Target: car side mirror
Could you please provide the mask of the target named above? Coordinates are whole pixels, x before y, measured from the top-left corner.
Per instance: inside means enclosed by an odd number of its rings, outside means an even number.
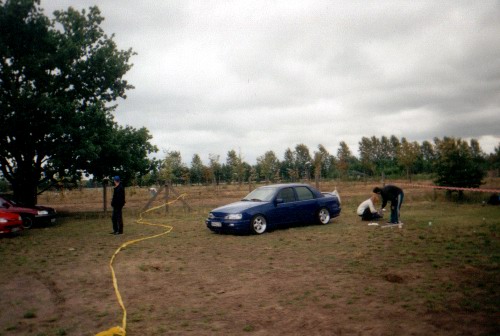
[[[281,198],[277,198],[275,201],[275,203],[276,205],[284,203],[284,199]]]
[[[7,208],[11,207],[9,206],[11,205],[7,203],[3,203],[2,206],[2,207]]]

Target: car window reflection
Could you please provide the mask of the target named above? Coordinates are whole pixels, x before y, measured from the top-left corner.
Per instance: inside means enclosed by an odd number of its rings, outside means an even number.
[[[295,196],[292,188],[285,188],[279,192],[277,197],[278,199],[282,199],[284,203],[291,202],[295,201]]]
[[[258,188],[260,189],[256,189],[241,200],[243,201],[271,201],[276,191],[276,188]]]
[[[297,187],[296,190],[298,197],[299,201],[314,199],[314,196],[312,192],[306,187]]]

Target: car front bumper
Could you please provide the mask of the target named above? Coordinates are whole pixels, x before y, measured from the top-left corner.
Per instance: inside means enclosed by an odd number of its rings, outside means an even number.
[[[221,232],[225,231],[234,232],[248,232],[250,229],[250,220],[229,220],[207,219],[205,222],[207,228],[215,232]]]
[[[54,213],[55,214],[40,215],[36,215],[34,218],[34,222],[38,224],[48,224],[55,223],[57,215]]]
[[[24,229],[21,221],[21,223],[12,224],[8,223],[1,225],[0,226],[0,234],[4,234],[20,232]]]

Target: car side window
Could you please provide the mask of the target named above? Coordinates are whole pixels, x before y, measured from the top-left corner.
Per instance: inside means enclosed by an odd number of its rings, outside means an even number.
[[[310,189],[309,189],[306,187],[296,187],[296,191],[298,196],[299,201],[314,199],[314,196]]]
[[[292,188],[284,188],[286,189],[282,189],[278,194],[277,198],[282,198],[284,203],[291,202],[295,201],[295,196]]]

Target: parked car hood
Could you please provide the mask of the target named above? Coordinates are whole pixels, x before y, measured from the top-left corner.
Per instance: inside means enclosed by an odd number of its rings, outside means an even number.
[[[268,202],[245,201],[238,201],[212,210],[212,212],[231,213],[238,213],[254,207],[257,206],[264,204]]]
[[[45,210],[50,211],[48,210],[52,210],[54,209],[46,206],[36,205],[32,207],[29,208],[33,208],[39,210]]]
[[[0,218],[3,218],[11,220],[16,220],[20,218],[20,215],[16,213],[10,212],[0,211]]]

